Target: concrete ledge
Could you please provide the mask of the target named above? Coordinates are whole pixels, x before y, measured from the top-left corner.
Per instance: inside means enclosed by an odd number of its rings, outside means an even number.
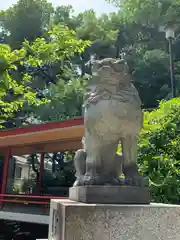
[[[6,211],[0,211],[0,219],[10,220],[11,221],[15,221],[26,222],[31,223],[44,224],[48,225],[49,223],[49,216],[45,215],[33,214],[25,213],[21,213]]]
[[[101,204],[87,204],[65,200],[51,200],[49,234],[49,240],[170,240],[168,239],[176,240],[180,240],[180,206],[174,205],[153,204],[147,205],[123,205]]]

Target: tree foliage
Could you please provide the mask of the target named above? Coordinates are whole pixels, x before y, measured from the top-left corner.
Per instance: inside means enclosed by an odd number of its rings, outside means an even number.
[[[140,170],[142,174],[149,177],[152,196],[152,198],[155,202],[172,203],[176,204],[179,202],[180,192],[180,183],[179,179],[180,175],[180,136],[180,98],[176,98],[171,100],[161,102],[158,109],[148,113],[149,112],[145,112],[144,127],[140,135],[139,142],[139,152],[138,159],[140,167]]]
[[[38,106],[43,103],[47,103],[48,99],[44,96],[38,97],[36,91],[34,91],[32,87],[33,77],[26,69],[33,68],[38,68],[41,70],[42,65],[46,65],[50,66],[57,62],[61,63],[62,67],[66,68],[71,58],[75,53],[79,53],[83,51],[85,47],[89,46],[89,41],[77,40],[75,32],[71,30],[64,26],[59,25],[53,27],[51,31],[49,31],[48,35],[49,39],[47,40],[42,37],[36,39],[32,44],[26,40],[23,44],[23,48],[16,50],[12,51],[8,45],[1,44],[0,61],[1,90],[1,122],[5,120],[16,112],[20,111],[24,107],[24,103],[29,106],[32,105]],[[24,71],[17,76],[13,73],[18,70],[17,64],[24,67]]]
[[[143,0],[132,1],[134,0],[120,1],[111,1],[115,3],[120,7],[120,9],[117,15],[121,15],[121,23],[124,27],[124,29],[120,28],[119,39],[120,51],[123,52],[126,58],[129,63],[131,72],[134,78],[134,82],[139,92],[145,108],[150,108],[158,106],[158,101],[164,99],[168,99],[170,95],[169,94],[171,90],[169,67],[168,44],[165,38],[165,33],[161,30],[169,24],[172,23],[178,24],[179,18],[177,13],[180,6],[180,1],[155,1],[148,0],[142,1]],[[175,75],[177,90],[177,94],[179,94],[179,77],[180,71],[178,62],[179,56],[178,45],[179,41],[177,39],[173,47],[175,66]],[[126,44],[121,45],[122,41]],[[177,36],[179,31],[177,27]]]
[[[31,80],[31,77],[24,73],[21,79],[21,80],[13,78],[13,72],[18,70],[17,69],[16,64],[18,62],[23,62],[23,61],[25,57],[26,53],[25,49],[16,50],[12,51],[10,47],[7,45],[1,44],[0,47],[0,108],[1,113],[0,122],[1,124],[6,121],[7,118],[11,116],[16,112],[20,111],[23,107],[25,103],[38,106],[43,103],[47,103],[46,102],[45,98],[40,100],[36,98],[36,93],[32,91],[28,84]]]
[[[79,116],[82,116],[82,105],[85,88],[88,78],[86,77],[83,78],[77,77],[74,79],[69,80],[71,81],[66,82],[62,79],[61,79],[56,83],[58,84],[53,84],[50,86],[48,94],[46,95],[47,99],[50,99],[50,102],[48,104],[38,107],[36,112],[35,112],[37,120],[48,121],[61,121]]]
[[[49,3],[45,0],[19,0],[17,3],[5,11],[1,11],[0,14],[0,25],[2,28],[5,36],[5,42],[11,45],[11,47],[15,48],[19,48],[24,41],[25,39],[31,42],[35,40],[37,37],[41,37],[44,31],[49,25],[51,14],[53,10],[52,4]]]
[[[56,81],[54,80],[49,87],[46,83],[46,90],[44,94],[49,101],[49,103],[37,109],[36,113],[36,118],[43,121],[57,121],[66,119],[74,116],[81,115],[81,108],[82,100],[86,82],[86,78],[82,79],[79,77],[75,70],[78,67],[73,68],[71,61],[72,57],[76,54],[80,54],[82,52],[90,45],[90,41],[86,41],[79,39],[77,41],[75,32],[64,26],[59,25],[54,27],[49,33],[49,37],[53,40],[50,43],[43,38],[39,38],[34,41],[31,45],[27,42],[25,42],[25,47],[34,54],[28,57],[27,62],[30,65],[37,68],[37,67],[41,68],[42,64],[50,68],[55,64],[58,64],[59,70],[55,75]]]
[[[103,14],[98,17],[93,10],[89,10],[76,15],[73,10],[72,6],[59,6],[55,8],[45,0],[35,0],[31,1],[25,0],[21,0],[11,8],[1,14],[2,39],[12,39],[11,48],[16,41],[15,38],[19,39],[18,44],[19,47],[25,39],[31,44],[35,40],[33,45],[35,53],[39,44],[45,44],[41,41],[46,41],[48,37],[48,31],[55,25],[60,24],[65,25],[74,32],[80,40],[90,40],[91,44],[80,53],[76,54],[70,60],[68,66],[66,63],[66,69],[69,77],[65,77],[65,83],[69,80],[77,78],[91,73],[90,68],[90,61],[93,55],[98,59],[105,57],[125,57],[129,64],[131,73],[132,73],[134,82],[140,94],[144,108],[152,108],[157,106],[159,100],[168,99],[170,95],[169,65],[168,54],[168,46],[165,37],[165,33],[160,31],[160,27],[164,26],[168,20],[177,22],[179,18],[178,11],[180,4],[179,0],[173,1],[130,0],[124,1],[114,1],[119,7],[119,11],[109,14]],[[47,80],[56,84],[57,75],[62,75],[62,64],[56,61],[52,62],[51,56],[51,64],[43,63],[43,74],[38,67],[30,68],[33,75],[33,86],[41,90],[37,92],[40,96]],[[180,74],[179,63],[180,54],[177,41],[174,45],[175,72],[176,76],[177,94],[179,93],[179,79]],[[27,30],[30,23],[28,12],[33,12],[30,15],[33,20],[39,24],[31,24],[32,31]],[[19,26],[20,31],[13,32],[15,28],[15,25]],[[48,52],[47,52],[42,61],[47,58]],[[36,11],[32,10],[36,7]],[[10,14],[12,10],[14,14]],[[22,28],[26,25],[26,29]],[[78,102],[77,107],[80,107]]]

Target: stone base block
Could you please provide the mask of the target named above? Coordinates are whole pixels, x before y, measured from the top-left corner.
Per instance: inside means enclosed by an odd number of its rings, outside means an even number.
[[[180,240],[180,206],[172,205],[155,204],[145,205],[133,205],[87,204],[80,203],[67,200],[51,200],[49,234],[49,240],[170,240],[168,239],[176,240]]]
[[[149,204],[150,202],[150,195],[149,188],[142,187],[124,186],[77,186],[79,187],[74,187],[70,188],[69,193],[69,198],[70,200],[79,202],[88,203],[110,204]]]

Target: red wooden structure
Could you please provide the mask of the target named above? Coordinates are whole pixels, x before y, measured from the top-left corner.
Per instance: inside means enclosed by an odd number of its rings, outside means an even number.
[[[44,152],[57,152],[69,150],[76,150],[81,148],[81,140],[84,133],[83,118],[75,118],[77,119],[67,120],[63,122],[56,123],[52,123],[40,124],[17,129],[8,130],[0,131],[0,152],[4,155],[4,159],[2,179],[1,189],[0,196],[0,204],[2,208],[3,204],[8,202],[13,203],[36,204],[44,205],[49,204],[50,200],[52,196],[40,196],[40,188],[44,170]],[[40,162],[40,174],[38,192],[38,196],[14,195],[6,194],[6,186],[8,174],[9,158],[12,155],[18,155],[31,154],[34,153],[41,153]],[[53,196],[53,199],[58,197]]]

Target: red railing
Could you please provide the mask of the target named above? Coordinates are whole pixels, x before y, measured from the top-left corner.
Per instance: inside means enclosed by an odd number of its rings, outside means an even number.
[[[40,175],[37,183],[36,190],[36,195],[25,195],[26,191],[22,191],[23,195],[19,194],[21,195],[6,194],[9,164],[9,158],[11,155],[11,149],[7,148],[5,153],[3,165],[3,170],[1,176],[2,184],[1,182],[0,193],[0,209],[2,209],[5,203],[9,203],[20,204],[22,207],[22,204],[27,205],[33,205],[42,206],[43,209],[48,207],[50,203],[50,199],[67,199],[67,197],[55,196],[51,194],[52,195],[41,195],[42,191],[41,190],[43,184],[44,166],[44,153],[41,153],[40,164]],[[73,121],[71,122],[76,121],[76,125],[78,125],[77,122],[79,121],[79,125],[82,121],[82,119],[78,119],[78,120],[71,120]],[[68,124],[70,123],[69,121]]]
[[[47,195],[41,196],[18,195],[4,194],[0,194],[0,208],[3,208],[5,202],[6,203],[15,203],[19,205],[25,204],[23,205],[29,205],[33,204],[35,205],[42,206],[43,212],[48,208],[50,204],[50,200],[53,199],[69,199],[66,197],[52,196],[45,196]]]

